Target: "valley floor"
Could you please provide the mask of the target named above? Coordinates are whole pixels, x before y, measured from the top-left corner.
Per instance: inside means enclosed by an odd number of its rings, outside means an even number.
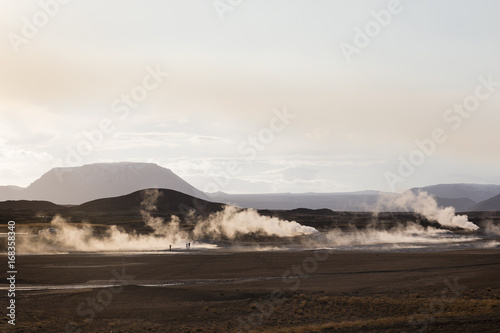
[[[142,254],[95,254],[17,255],[16,327],[8,326],[5,314],[0,324],[1,332],[293,332],[500,332],[500,249],[484,249],[443,252],[371,252],[325,251],[205,252]],[[6,273],[1,273],[2,310],[6,311]]]

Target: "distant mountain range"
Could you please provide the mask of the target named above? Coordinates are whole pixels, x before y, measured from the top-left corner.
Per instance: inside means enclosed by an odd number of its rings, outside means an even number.
[[[124,163],[100,163],[68,168],[55,168],[46,173],[26,188],[11,186],[0,186],[0,201],[11,200],[38,200],[67,205],[80,205],[84,203],[100,199],[124,196],[143,189],[154,188],[173,190],[195,198],[216,202],[232,204],[246,208],[287,210],[299,208],[316,209],[326,208],[336,211],[373,211],[382,197],[393,196],[398,194],[378,191],[366,191],[343,193],[303,193],[249,194],[205,193],[192,186],[176,175],[170,170],[151,163]],[[453,206],[458,211],[500,210],[500,185],[464,184],[440,184],[436,185],[410,189],[415,193],[421,190],[433,195],[440,206]],[[120,205],[120,209],[125,209]]]
[[[415,193],[420,190],[425,191],[437,197],[455,199],[466,198],[472,200],[475,204],[493,197],[500,194],[500,185],[486,184],[440,184],[438,185],[434,185],[423,187],[412,188],[411,191]]]
[[[336,193],[304,193],[300,194],[292,193],[262,194],[230,194],[219,192],[207,195],[211,201],[221,202],[235,205],[241,207],[259,209],[268,209],[289,210],[298,208],[319,209],[326,208],[338,211],[368,211],[373,210],[381,196],[392,194],[376,191],[362,191],[360,192]]]
[[[317,209],[326,208],[335,211],[372,211],[377,210],[378,203],[383,199],[390,197],[395,197],[399,194],[394,193],[375,191],[361,191],[357,192],[335,193],[311,193],[297,194],[293,193],[271,194],[229,194],[220,192],[211,194],[207,194],[208,198],[213,201],[231,204],[241,207],[260,209],[274,209],[289,210],[299,208]],[[453,206],[456,211],[466,211],[470,207],[477,203],[469,198],[447,198],[435,197],[439,206]]]

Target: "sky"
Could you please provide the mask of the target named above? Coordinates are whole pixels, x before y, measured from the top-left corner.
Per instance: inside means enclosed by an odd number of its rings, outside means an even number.
[[[69,167],[98,162],[151,162],[168,168],[200,190],[234,193],[304,192],[339,192],[367,190],[395,191],[439,183],[500,183],[500,130],[500,56],[500,1],[441,1],[225,0],[107,0],[1,1],[0,7],[0,185],[27,186],[53,167]]]

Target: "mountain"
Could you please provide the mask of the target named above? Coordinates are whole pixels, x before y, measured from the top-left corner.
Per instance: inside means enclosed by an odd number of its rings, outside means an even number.
[[[324,208],[336,211],[349,211],[354,212],[375,211],[381,199],[398,195],[393,193],[374,191],[360,191],[358,192],[332,193],[306,193],[300,194],[292,193],[270,194],[229,194],[220,192],[208,194],[210,200],[234,205],[245,208],[285,210],[291,210],[300,208],[311,209],[320,209]],[[445,207],[452,206],[457,211],[464,211],[475,204],[476,202],[466,198],[446,198],[436,197],[437,205]]]
[[[219,192],[208,194],[210,200],[238,206],[243,208],[266,209],[288,210],[300,208],[315,209],[320,209],[325,208],[337,211],[368,211],[373,209],[381,196],[391,194],[377,191],[363,191],[361,192],[333,193],[304,193],[300,194],[292,193],[264,194],[230,194]]]
[[[500,195],[498,195],[493,197],[486,200],[480,202],[473,206],[468,209],[470,211],[500,211]]]
[[[114,197],[131,193],[140,190],[150,188],[161,188],[170,189],[199,198],[205,198],[205,194],[192,186],[176,175],[170,170],[151,163],[105,163],[91,164],[78,167],[55,168],[47,172],[25,189],[8,189],[3,188],[0,192],[0,200],[23,199],[50,201],[59,204],[78,204],[99,198]]]
[[[14,201],[16,200],[10,200],[6,201],[0,202],[0,210],[10,211],[27,210],[55,210],[59,210],[65,208],[51,202],[45,201],[38,201],[20,200]]]
[[[12,200],[21,199],[22,197],[23,192],[24,188],[15,186],[0,186],[0,200]]]
[[[84,221],[90,221],[95,224],[111,224],[120,225],[127,228],[140,229],[144,227],[143,217],[141,213],[145,208],[142,204],[148,196],[150,189],[138,191],[122,196],[100,199],[73,206],[64,206],[45,201],[15,200],[0,202],[0,220],[5,221],[14,220],[19,223],[48,223],[56,215],[60,215],[69,221],[76,223]],[[168,219],[174,214],[184,221],[186,217],[194,218],[200,216],[204,216],[224,209],[222,204],[210,202],[176,191],[167,189],[155,189],[158,193],[158,197],[147,210],[154,216],[161,216]]]
[[[236,205],[245,208],[287,210],[299,208],[316,209],[326,208],[336,211],[374,211],[382,196],[389,196],[398,194],[376,191],[365,191],[341,193],[288,193],[266,194],[229,194],[221,192],[206,194],[198,190],[176,175],[170,170],[151,163],[123,163],[100,163],[68,168],[54,168],[46,173],[26,188],[21,188],[13,186],[0,186],[0,200],[36,200],[49,201],[57,204],[78,205],[92,200],[122,196],[141,190],[149,188],[160,188],[172,190],[202,199]],[[456,211],[467,211],[478,202],[488,199],[500,193],[500,185],[462,184],[441,184],[411,189],[414,193],[422,190],[434,195],[440,206],[454,206]]]
[[[435,197],[437,204],[442,207],[446,207],[450,206],[454,207],[456,212],[461,212],[469,210],[470,207],[475,206],[476,202],[468,198],[445,198]]]
[[[500,194],[500,185],[486,184],[466,184],[461,183],[457,184],[441,184],[423,187],[412,188],[411,191],[416,193],[420,190],[425,191],[437,197],[444,198],[452,198],[456,199],[463,198],[468,198],[476,203],[493,197]]]
[[[189,211],[194,210],[200,214],[213,212],[221,210],[223,206],[222,204],[211,202],[188,195],[177,191],[166,189],[154,189],[158,191],[158,197],[154,206],[154,213],[166,215],[184,215],[189,213]],[[69,212],[99,213],[112,214],[118,213],[139,212],[145,208],[141,205],[150,189],[137,191],[126,195],[116,197],[99,199],[87,202],[80,205],[69,208]]]

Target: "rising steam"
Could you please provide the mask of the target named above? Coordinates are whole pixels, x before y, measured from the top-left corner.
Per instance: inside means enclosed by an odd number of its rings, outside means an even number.
[[[205,220],[199,222],[194,229],[193,234],[195,238],[204,238],[208,237],[213,238],[223,237],[231,239],[244,234],[259,234],[269,236],[289,237],[314,233],[318,232],[315,228],[302,225],[294,221],[288,221],[273,217],[262,216],[256,211],[252,209],[246,209],[242,210],[232,206],[226,206],[223,211],[211,215]]]
[[[241,209],[226,205],[223,210],[212,214],[205,218],[194,219],[191,215],[192,228],[188,230],[176,215],[167,220],[154,215],[161,192],[157,190],[144,191],[140,212],[144,223],[152,231],[148,234],[140,234],[134,231],[128,232],[114,225],[99,233],[88,223],[70,223],[60,216],[55,216],[50,223],[51,230],[45,230],[36,237],[25,238],[19,245],[19,251],[24,253],[74,251],[143,251],[166,250],[172,248],[185,248],[186,243],[191,243],[193,248],[214,247],[199,241],[207,239],[234,240],[246,235],[281,237],[309,236],[298,239],[289,239],[292,244],[314,248],[321,247],[352,247],[389,246],[418,247],[424,244],[455,244],[463,241],[468,242],[478,240],[472,236],[456,234],[449,230],[426,227],[409,222],[382,231],[376,221],[362,230],[354,227],[349,230],[336,229],[325,233],[320,233],[314,228],[274,217],[263,216],[253,209]],[[416,195],[409,191],[395,197],[385,197],[377,209],[413,211],[444,226],[474,230],[479,227],[469,221],[465,215],[456,215],[452,207],[443,208],[438,206],[435,199],[426,192],[420,192]],[[500,235],[500,228],[492,223],[485,225],[485,233],[492,235]]]
[[[155,230],[154,235],[142,235],[135,232],[128,233],[114,225],[110,227],[101,235],[96,235],[94,229],[89,225],[81,227],[68,223],[65,219],[60,216],[55,216],[51,222],[51,227],[56,231],[52,232],[46,230],[42,232],[36,240],[32,240],[20,244],[20,252],[36,252],[81,251],[128,251],[151,250],[162,250],[168,248],[169,245],[178,246],[185,242],[182,233],[163,234],[168,230],[174,230],[177,222],[175,219],[166,225],[172,227],[161,230]]]
[[[395,197],[386,197],[382,199],[379,209],[413,211],[423,216],[429,220],[437,222],[443,226],[459,228],[471,230],[476,230],[480,227],[469,221],[467,215],[456,215],[454,207],[439,207],[434,197],[423,191],[419,191],[417,195],[410,191],[407,191]]]
[[[487,235],[491,235],[500,236],[500,226],[493,223],[493,221],[489,220],[487,220],[485,224],[485,232]]]
[[[349,230],[344,230],[336,229],[328,232],[316,240],[316,244],[310,244],[324,247],[341,249],[364,248],[374,247],[383,248],[384,244],[388,248],[403,248],[422,247],[451,244],[476,241],[480,238],[464,235],[458,235],[448,230],[438,229],[431,227],[424,227],[418,224],[412,223],[408,223],[405,225],[398,225],[392,228],[383,230],[377,228],[373,226],[360,230],[354,227]]]
[[[170,239],[170,244],[184,243],[190,238],[187,232],[180,230],[180,219],[176,216],[172,215],[170,221],[166,224],[163,218],[151,216],[152,212],[157,211],[157,201],[161,194],[158,190],[146,190],[143,195],[143,200],[141,203],[141,213],[144,223],[152,229],[153,229],[153,235],[158,237]]]
[[[353,226],[348,230],[334,229],[315,239],[315,242],[309,245],[340,249],[367,248],[389,249],[402,248],[406,249],[433,246],[447,247],[447,244],[456,245],[477,241],[479,238],[472,236],[457,234],[449,230],[438,229],[409,222],[387,229],[381,229],[377,222],[375,213],[375,220],[368,226],[361,230]],[[420,192],[416,195],[409,190],[395,197],[389,196],[382,198],[376,211],[412,211],[423,216],[429,220],[438,222],[442,226],[472,230],[478,230],[478,226],[468,220],[467,215],[456,215],[453,207],[440,208],[435,199],[426,192]],[[488,228],[492,234],[498,231],[493,225]]]
[[[135,232],[129,233],[113,225],[102,234],[97,234],[91,225],[86,223],[75,225],[70,223],[60,216],[55,216],[50,223],[51,230],[44,230],[39,235],[19,244],[19,251],[26,253],[43,252],[76,251],[135,251],[164,250],[170,247],[184,248],[186,243],[192,243],[201,238],[233,238],[250,233],[268,236],[288,237],[318,232],[314,228],[301,225],[294,221],[287,221],[272,217],[261,216],[254,210],[244,210],[228,206],[223,211],[212,214],[208,218],[196,221],[193,232],[182,230],[180,226],[180,219],[176,216],[171,216],[170,220],[166,222],[163,218],[153,216],[160,193],[158,190],[150,190],[145,192],[141,206],[141,213],[144,223],[152,229],[152,233],[146,235]],[[206,247],[207,245],[196,243],[194,247]]]

